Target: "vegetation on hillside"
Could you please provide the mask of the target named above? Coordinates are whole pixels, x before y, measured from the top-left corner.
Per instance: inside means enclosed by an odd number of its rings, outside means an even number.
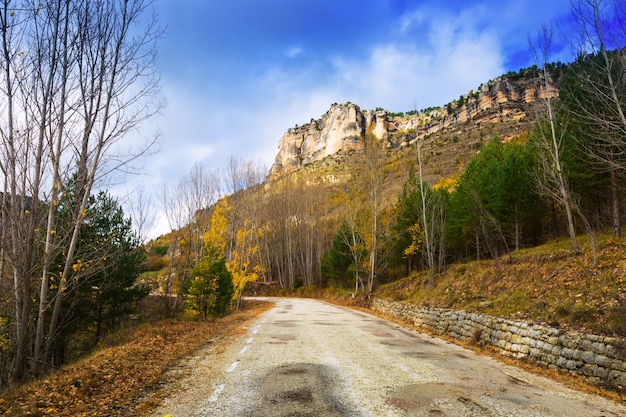
[[[566,328],[585,330],[598,334],[626,337],[626,243],[623,239],[615,238],[609,233],[598,234],[598,260],[594,267],[588,238],[581,236],[581,246],[585,254],[572,255],[568,239],[557,239],[536,247],[514,251],[510,257],[497,264],[492,260],[473,261],[454,264],[438,276],[435,285],[429,285],[427,273],[423,271],[416,272],[405,278],[382,286],[376,292],[376,296],[395,301],[401,301],[436,308],[463,310],[512,319],[526,320],[534,323]]]

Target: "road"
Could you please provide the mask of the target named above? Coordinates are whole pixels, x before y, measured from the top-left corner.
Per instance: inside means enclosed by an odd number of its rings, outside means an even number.
[[[209,347],[186,363],[191,369],[172,388],[172,393],[153,416],[241,416],[245,417],[404,416],[626,416],[626,408],[602,398],[572,390],[552,381],[503,364],[428,335],[421,334],[365,313],[307,299],[273,299],[275,307],[263,315],[242,335],[234,336],[222,345]]]

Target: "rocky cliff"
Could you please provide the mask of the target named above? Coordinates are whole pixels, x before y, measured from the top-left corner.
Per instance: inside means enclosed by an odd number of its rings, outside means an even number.
[[[461,98],[441,108],[437,108],[424,113],[405,116],[390,115],[387,111],[361,111],[357,105],[352,103],[334,104],[320,119],[312,120],[307,124],[289,129],[279,141],[277,154],[269,175],[274,177],[302,166],[336,154],[340,151],[359,149],[362,145],[365,136],[369,131],[388,148],[397,148],[411,145],[418,141],[436,134],[444,134],[463,125],[470,129],[482,129],[487,125],[506,121],[519,122],[534,118],[538,101],[546,97],[554,97],[559,94],[557,87],[552,82],[547,92],[541,81],[523,79],[514,81],[503,76],[482,85],[476,92],[472,91]]]

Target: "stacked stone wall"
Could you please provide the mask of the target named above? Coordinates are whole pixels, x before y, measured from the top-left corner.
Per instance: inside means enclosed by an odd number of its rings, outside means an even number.
[[[444,334],[459,340],[471,341],[484,345],[494,346],[502,355],[527,359],[554,369],[561,369],[580,376],[595,384],[621,390],[626,387],[626,339],[566,330],[548,326],[478,314],[452,310],[429,308],[375,298],[372,304],[373,310],[408,322],[419,328],[425,328],[437,334]]]

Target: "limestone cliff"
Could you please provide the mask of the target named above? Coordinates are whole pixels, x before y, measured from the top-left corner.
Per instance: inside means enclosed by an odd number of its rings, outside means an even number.
[[[480,129],[486,125],[505,121],[520,121],[534,117],[534,108],[538,100],[548,96],[553,97],[558,94],[558,88],[552,83],[547,93],[542,82],[524,80],[512,81],[505,77],[500,77],[483,85],[476,91],[463,96],[461,100],[428,112],[404,117],[393,116],[384,111],[361,111],[357,105],[351,103],[335,104],[318,120],[313,119],[307,124],[289,129],[279,141],[277,154],[270,172],[270,176],[276,176],[312,162],[318,161],[342,151],[359,149],[362,145],[366,132],[370,132],[378,139],[384,141],[384,146],[394,148],[407,146],[434,134],[442,134],[461,125],[467,125],[475,129]]]

